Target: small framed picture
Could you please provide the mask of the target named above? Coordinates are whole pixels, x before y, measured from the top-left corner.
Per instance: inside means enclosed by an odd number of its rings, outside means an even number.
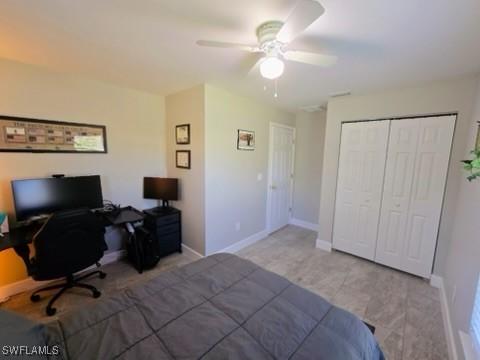
[[[180,125],[176,125],[176,144],[190,144],[190,124],[184,124]]]
[[[191,162],[191,154],[190,150],[177,150],[176,153],[176,166],[177,168],[190,169],[191,167],[190,160]]]
[[[254,131],[250,131],[238,129],[237,149],[240,150],[249,150],[253,151],[255,148],[255,135]]]

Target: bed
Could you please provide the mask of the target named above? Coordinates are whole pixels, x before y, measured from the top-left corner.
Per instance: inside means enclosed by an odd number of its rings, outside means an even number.
[[[331,304],[321,297],[294,284],[282,277],[266,270],[249,261],[230,254],[215,254],[174,270],[162,273],[157,277],[66,315],[46,325],[32,324],[23,320],[18,323],[12,320],[13,314],[1,314],[2,330],[10,323],[16,329],[1,340],[2,344],[33,344],[53,346],[58,345],[59,355],[66,359],[292,359],[322,359],[335,360],[362,359],[383,360],[383,354],[371,332],[363,322],[354,315]]]

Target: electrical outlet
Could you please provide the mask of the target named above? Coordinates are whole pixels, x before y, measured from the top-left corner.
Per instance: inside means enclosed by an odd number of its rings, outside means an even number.
[[[240,222],[236,222],[235,227],[236,231],[240,231],[241,225],[241,223]]]
[[[452,294],[451,298],[452,304],[455,304],[456,298],[456,294],[457,288],[455,284],[452,289]]]

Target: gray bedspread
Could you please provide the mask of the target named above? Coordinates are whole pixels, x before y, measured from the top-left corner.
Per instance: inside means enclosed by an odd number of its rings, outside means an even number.
[[[158,277],[71,313],[59,319],[57,327],[51,325],[48,331],[60,331],[63,339],[62,354],[67,359],[285,359],[326,359],[330,360],[367,359],[383,359],[383,355],[374,337],[362,321],[352,314],[334,306],[322,298],[251,262],[230,254],[215,254],[174,270],[162,273]]]

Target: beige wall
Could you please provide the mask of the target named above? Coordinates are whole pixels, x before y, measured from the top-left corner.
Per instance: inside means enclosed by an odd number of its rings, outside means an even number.
[[[161,176],[166,174],[164,101],[163,97],[51,72],[36,67],[0,60],[0,114],[7,115],[107,125],[108,154],[42,154],[20,153],[0,153],[0,209],[7,211],[13,219],[13,202],[10,185],[12,179],[50,176],[54,173],[63,173],[67,175],[101,174],[104,198],[125,205],[130,204],[139,208],[153,207],[153,201],[142,200],[142,177],[149,175]],[[26,275],[23,263],[12,250],[0,252],[0,286],[23,279]],[[110,234],[109,244],[110,250],[121,247],[117,237]]]
[[[261,231],[265,230],[268,166],[269,122],[276,122],[291,125],[295,124],[294,115],[274,108],[244,97],[238,96],[229,92],[207,84],[205,88],[206,103],[205,114],[206,118],[205,137],[205,163],[206,195],[205,199],[206,211],[206,254],[221,250]],[[245,151],[237,150],[237,129],[254,130],[256,138],[256,147],[254,151]],[[236,223],[240,223],[240,230],[236,230]],[[259,173],[263,179],[258,180]]]
[[[319,214],[319,200],[320,196],[324,141],[325,137],[326,113],[325,111],[310,112],[300,111],[296,113],[296,135],[295,158],[295,177],[293,207],[293,218],[313,224],[318,224]]]
[[[349,96],[331,99],[328,105],[320,208],[319,224],[320,226],[319,239],[332,242],[332,233],[340,137],[341,125],[342,121],[375,119],[392,117],[453,112],[459,112],[455,130],[451,161],[448,173],[448,177],[435,261],[434,272],[438,274],[443,274],[445,261],[449,246],[458,196],[457,192],[462,176],[459,166],[459,161],[465,156],[464,151],[471,125],[472,107],[476,89],[476,79],[469,78],[452,81],[435,83],[429,86],[391,91],[360,96]]]
[[[447,253],[444,274],[444,283],[450,310],[458,352],[462,354],[458,333],[458,329],[468,333],[475,292],[480,270],[480,236],[479,231],[480,209],[480,179],[469,182],[465,178],[467,173],[461,171],[461,165],[456,163],[456,171],[462,176],[457,191],[458,201],[453,222],[453,230]],[[475,140],[480,119],[480,81],[478,86],[474,116],[470,118],[469,125],[468,140],[463,152],[463,159],[471,158],[470,151],[475,147]],[[454,292],[456,293],[454,302],[452,297]]]
[[[205,88],[203,84],[177,93],[166,97],[167,139],[167,153],[168,175],[179,179],[180,195],[180,200],[174,203],[174,206],[182,210],[182,240],[185,245],[200,253],[205,254],[205,171],[205,116]],[[191,141],[190,145],[176,145],[175,136],[175,126],[181,124],[190,124]],[[176,168],[175,157],[175,151],[182,150],[191,150],[191,169],[182,169]]]

